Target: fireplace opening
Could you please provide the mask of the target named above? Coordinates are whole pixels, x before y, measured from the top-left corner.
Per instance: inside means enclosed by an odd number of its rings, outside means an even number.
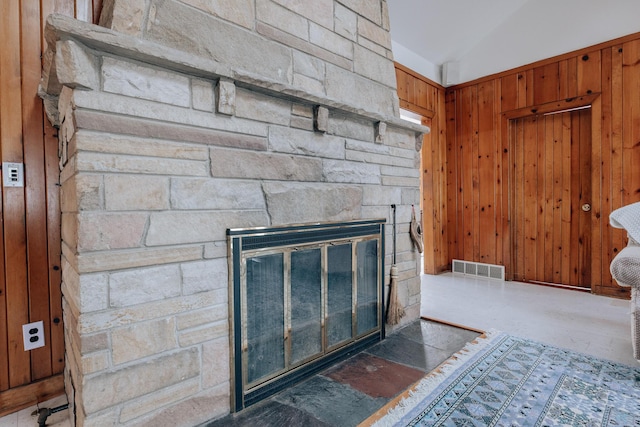
[[[227,230],[229,243],[230,289],[232,384],[232,410],[238,411],[259,401],[379,341],[384,338],[383,282],[384,278],[384,219],[372,220]]]

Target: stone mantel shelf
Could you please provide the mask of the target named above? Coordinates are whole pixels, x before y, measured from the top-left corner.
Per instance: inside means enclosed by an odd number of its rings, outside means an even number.
[[[417,141],[430,132],[429,127],[406,121],[397,117],[387,116],[352,105],[346,104],[324,96],[303,91],[293,86],[274,81],[237,68],[232,68],[220,62],[172,48],[150,41],[118,32],[96,25],[77,20],[63,15],[53,14],[47,17],[45,35],[49,48],[55,50],[57,40],[72,40],[97,51],[103,52],[165,68],[170,70],[208,79],[227,79],[233,81],[238,86],[256,90],[274,97],[283,98],[311,105],[320,106],[352,116],[363,118],[369,121],[386,123],[386,125],[414,132]],[[49,96],[59,96],[60,87],[42,87]],[[56,73],[54,69],[48,72]]]

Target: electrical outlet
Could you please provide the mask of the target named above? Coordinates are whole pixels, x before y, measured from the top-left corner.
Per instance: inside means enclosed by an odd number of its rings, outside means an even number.
[[[23,335],[24,347],[25,351],[31,350],[45,346],[43,321],[40,321],[27,324],[22,325],[23,331]]]
[[[17,163],[3,162],[2,167],[3,183],[4,187],[24,187],[24,169],[22,163]]]

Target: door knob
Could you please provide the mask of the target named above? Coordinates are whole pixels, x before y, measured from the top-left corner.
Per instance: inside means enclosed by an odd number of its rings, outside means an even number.
[[[582,205],[581,209],[585,212],[589,212],[591,209],[591,205],[587,203],[586,203]]]

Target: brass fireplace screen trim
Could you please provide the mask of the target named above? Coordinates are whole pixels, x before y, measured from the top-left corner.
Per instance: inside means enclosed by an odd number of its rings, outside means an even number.
[[[384,338],[384,219],[323,223],[227,230],[229,253],[230,344],[232,367],[232,410],[237,411],[259,401]]]

